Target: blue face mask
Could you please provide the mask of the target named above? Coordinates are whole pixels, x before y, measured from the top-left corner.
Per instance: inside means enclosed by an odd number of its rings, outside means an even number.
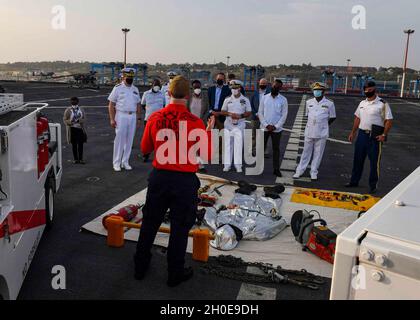
[[[314,90],[313,93],[315,98],[319,98],[323,96],[323,91],[321,90]]]

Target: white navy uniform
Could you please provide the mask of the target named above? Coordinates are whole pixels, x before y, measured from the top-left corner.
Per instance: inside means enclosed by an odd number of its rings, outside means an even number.
[[[109,101],[116,104],[116,113],[115,118],[116,124],[114,145],[113,162],[114,167],[127,166],[129,165],[129,161],[136,129],[137,117],[136,110],[137,112],[137,106],[140,102],[140,95],[137,87],[133,85],[128,86],[123,82],[115,86],[108,98]]]
[[[305,131],[305,138],[304,149],[302,154],[300,163],[296,170],[296,174],[300,176],[304,173],[312,157],[311,170],[311,177],[317,178],[319,167],[325,150],[326,142],[329,137],[329,120],[336,117],[336,112],[334,102],[324,97],[319,103],[315,98],[311,99],[306,102],[306,115],[308,120]]]
[[[224,141],[224,161],[223,161],[225,168],[231,167],[232,161],[238,170],[242,166],[242,157],[244,137],[244,130],[246,126],[246,119],[241,119],[235,120],[228,116],[224,123],[225,134]],[[221,111],[224,111],[237,114],[242,114],[252,111],[251,105],[249,99],[241,94],[240,98],[235,98],[233,95],[225,99]]]
[[[167,106],[170,102],[170,97],[168,91],[169,93],[169,83],[168,83],[164,85],[163,85],[161,89],[161,91],[163,94],[165,98],[165,106]]]

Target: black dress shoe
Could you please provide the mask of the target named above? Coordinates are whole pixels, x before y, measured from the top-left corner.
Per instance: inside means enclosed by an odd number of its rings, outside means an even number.
[[[344,186],[347,188],[354,188],[358,187],[358,184],[349,183]]]
[[[143,162],[146,163],[148,162],[150,155],[149,154],[147,155],[143,155]]]
[[[167,285],[170,287],[175,287],[184,282],[192,278],[193,274],[193,269],[190,267],[186,268],[184,268],[184,270],[180,273],[170,273],[168,274],[168,278]]]
[[[370,188],[369,194],[372,195],[377,193],[378,191],[378,190],[375,186],[374,188]]]
[[[282,177],[282,173],[278,170],[275,170],[274,173],[274,175],[278,177]]]

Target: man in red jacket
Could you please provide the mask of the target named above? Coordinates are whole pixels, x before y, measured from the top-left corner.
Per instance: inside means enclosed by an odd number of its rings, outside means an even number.
[[[190,113],[187,108],[188,97],[190,90],[189,81],[183,77],[177,76],[169,85],[170,104],[163,109],[154,113],[148,120],[141,143],[141,148],[144,155],[154,152],[155,156],[153,163],[154,168],[149,177],[149,182],[145,205],[143,209],[143,221],[139,237],[135,259],[135,278],[139,280],[143,279],[151,261],[151,249],[166,212],[170,210],[170,223],[171,231],[167,255],[168,267],[168,286],[173,287],[191,278],[193,274],[192,268],[184,268],[184,260],[188,239],[188,234],[195,222],[198,202],[198,190],[200,186],[200,182],[196,175],[199,167],[197,159],[198,154],[203,161],[210,162],[212,150],[211,134],[215,121],[213,116],[210,119],[206,130],[202,120]]]

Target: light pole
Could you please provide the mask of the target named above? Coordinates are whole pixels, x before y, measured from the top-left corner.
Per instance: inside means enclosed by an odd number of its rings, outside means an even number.
[[[404,33],[407,34],[407,41],[405,55],[404,65],[403,70],[403,74],[401,88],[401,93],[400,97],[403,98],[404,96],[405,86],[405,82],[407,69],[407,65],[408,55],[409,45],[410,35],[414,33],[415,31],[416,30],[409,29],[408,30],[404,30]]]
[[[124,34],[124,68],[126,67],[127,57],[127,33],[131,30],[127,28],[123,28],[122,31]]]
[[[347,59],[347,71],[345,87],[345,94],[347,94],[348,90],[348,84],[350,69],[350,65],[351,59]]]
[[[229,73],[229,61],[231,57],[229,56],[225,57],[227,58],[227,76]]]

